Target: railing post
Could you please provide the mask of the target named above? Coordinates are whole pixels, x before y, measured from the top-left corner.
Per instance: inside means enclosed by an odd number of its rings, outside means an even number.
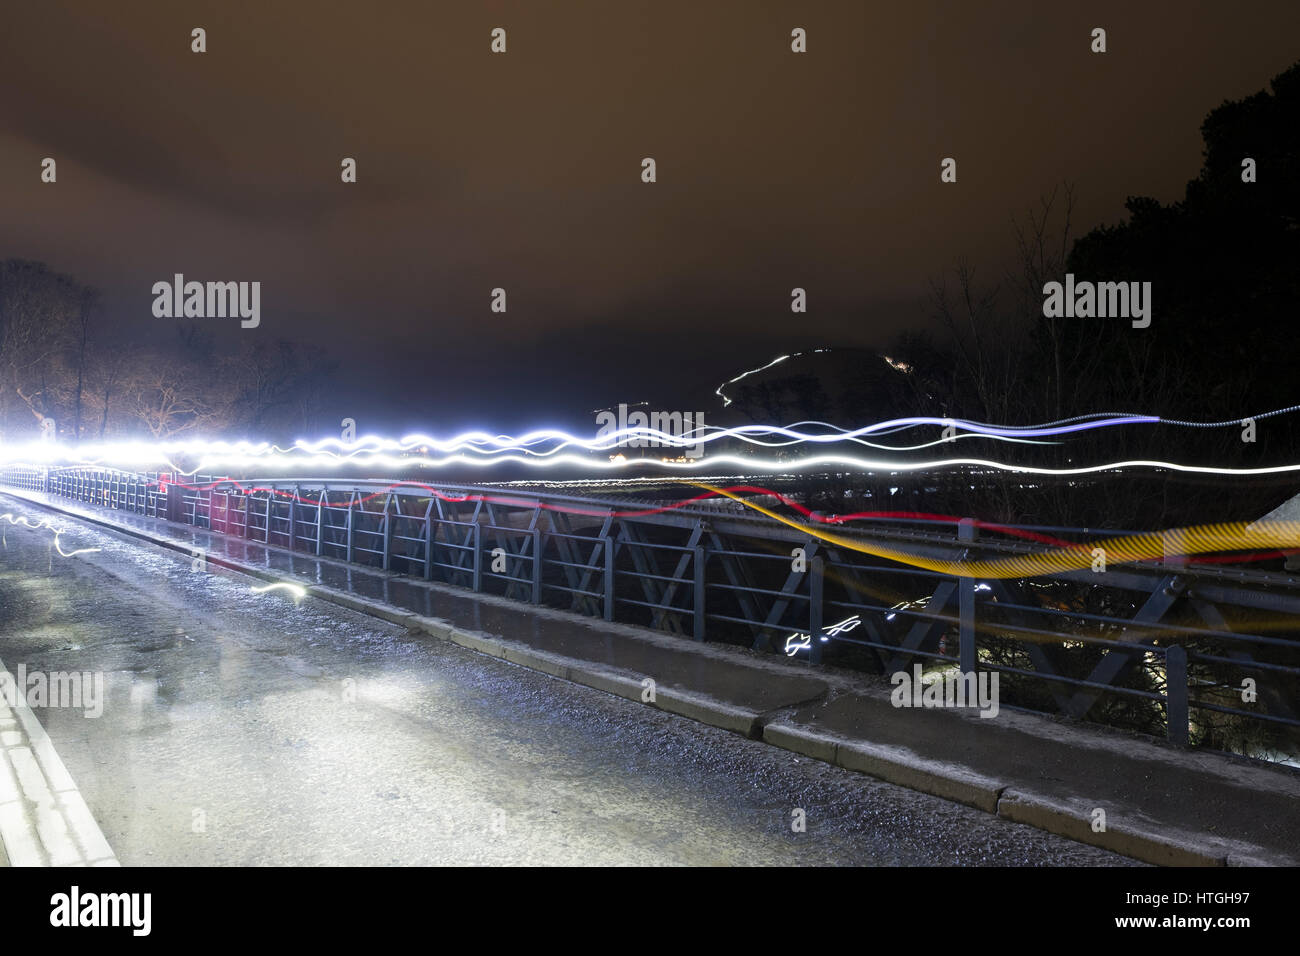
[[[821,555],[814,555],[810,561],[809,588],[809,664],[821,664],[822,654],[822,631],[824,627],[824,562]]]
[[[250,523],[251,507],[251,494],[245,489],[242,494],[243,504],[243,519],[242,536],[246,539],[251,539]]]
[[[614,536],[606,533],[602,538],[602,545],[604,561],[604,619],[610,621],[614,620],[615,602],[615,567],[616,557]]]
[[[541,529],[535,528],[532,531],[533,556],[532,579],[532,589],[531,604],[541,604],[542,560],[543,541]]]
[[[349,564],[353,561],[354,545],[355,513],[355,507],[358,496],[357,492],[353,491],[349,497],[348,508],[346,523],[346,560]]]
[[[381,520],[382,536],[382,569],[386,571],[390,570],[391,562],[392,523],[390,509],[394,496],[390,493],[384,498],[383,515]]]
[[[705,547],[697,544],[694,548],[693,555],[694,596],[693,605],[693,639],[701,642],[705,640],[706,609],[706,585],[705,574],[707,559]]]
[[[291,496],[289,502],[289,550],[292,551],[296,550],[296,539],[297,513],[298,502],[300,495],[300,488],[296,483],[291,490]]]
[[[1185,648],[1180,645],[1174,645],[1167,648],[1165,658],[1166,686],[1167,735],[1169,741],[1177,745],[1187,745],[1189,741],[1189,714],[1187,656]]]
[[[977,667],[977,656],[975,623],[976,613],[976,583],[974,578],[958,577],[959,599],[959,659],[960,669],[963,674],[974,673]],[[972,550],[971,546],[976,539],[977,529],[974,519],[962,519],[958,526],[958,539],[968,545],[962,552],[962,560],[969,558]]]
[[[315,546],[315,554],[319,556],[323,555],[323,551],[325,508],[327,501],[327,491],[326,486],[322,485],[318,500],[316,520],[317,522],[317,530]]]
[[[174,473],[172,479],[168,482],[166,490],[165,520],[185,524],[184,499],[184,490],[177,482]]]
[[[472,587],[475,592],[481,591],[482,585],[482,560],[481,527],[476,518],[472,531],[472,537],[474,553],[473,558]]]
[[[431,497],[425,513],[425,549],[423,573],[424,580],[431,580],[433,566],[434,528],[433,515],[435,498]]]
[[[276,482],[270,482],[266,502],[263,543],[269,546],[270,542],[270,536],[272,529],[272,523],[273,503],[276,496]]]

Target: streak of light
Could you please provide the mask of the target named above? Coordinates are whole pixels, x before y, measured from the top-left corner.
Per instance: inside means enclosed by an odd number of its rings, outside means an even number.
[[[193,440],[174,442],[125,441],[67,447],[48,441],[0,445],[0,461],[38,466],[62,463],[87,466],[168,468],[181,473],[279,463],[328,467],[349,464],[394,467],[498,464],[572,465],[609,471],[639,464],[691,469],[735,462],[760,470],[785,470],[837,464],[855,468],[911,470],[969,464],[1040,474],[1081,474],[1095,470],[1142,465],[1221,474],[1263,474],[1300,469],[1300,465],[1257,469],[1229,469],[1144,461],[1117,462],[1077,469],[1041,469],[970,459],[907,463],[839,456],[810,456],[792,462],[742,458],[724,454],[669,462],[635,458],[605,462],[576,455],[566,449],[605,453],[621,447],[689,448],[728,439],[763,448],[850,443],[885,451],[911,451],[971,436],[1018,443],[1118,425],[1157,424],[1196,428],[1218,428],[1295,412],[1299,405],[1223,422],[1191,422],[1133,413],[1092,413],[1035,425],[995,425],[958,419],[917,416],[893,419],[851,429],[813,420],[797,423],[817,430],[768,425],[749,425],[726,428],[702,424],[679,435],[648,427],[627,427],[586,438],[555,429],[536,430],[517,437],[470,430],[445,441],[417,433],[397,440],[374,435],[351,441],[333,438],[314,441],[298,440],[288,449],[267,442]],[[881,445],[866,438],[934,425],[945,429],[943,439],[905,446]],[[180,467],[178,458],[198,457],[194,470]],[[431,447],[442,457],[430,458],[423,454]]]
[[[0,514],[0,519],[8,522],[13,525],[20,525],[34,530],[47,529],[53,531],[53,542],[57,552],[64,558],[68,558],[82,554],[98,552],[101,548],[81,548],[65,552],[61,545],[60,536],[63,532],[51,525],[46,519],[34,524],[25,516],[16,516],[11,513]]]
[[[575,465],[607,469],[623,467],[623,463],[593,461],[565,449],[604,453],[627,447],[687,449],[731,438],[760,448],[784,448],[795,445],[855,444],[884,451],[918,450],[974,436],[1013,443],[1038,444],[1032,440],[1114,425],[1157,421],[1149,417],[1112,417],[1045,426],[995,426],[955,419],[920,416],[889,420],[849,430],[822,422],[801,422],[822,429],[810,432],[784,426],[748,425],[725,428],[706,424],[677,435],[650,427],[629,427],[587,438],[552,429],[511,436],[468,431],[445,441],[421,433],[394,439],[373,435],[350,441],[330,437],[314,441],[298,440],[288,449],[267,443],[191,440],[172,442],[125,441],[65,446],[50,441],[0,445],[0,461],[35,467],[61,464],[65,465],[168,469],[183,472],[243,468],[270,463],[331,467],[351,464],[396,467],[512,463]],[[883,445],[867,440],[867,435],[890,434],[902,429],[938,426],[950,432],[940,439],[906,446]],[[695,466],[704,461],[734,460],[718,456],[677,463]],[[414,449],[434,449],[441,457],[410,454]],[[179,459],[197,458],[193,469],[180,466]]]
[[[1288,521],[1223,523],[1171,529],[1167,531],[1115,537],[1036,553],[989,560],[949,560],[929,558],[886,545],[847,538],[802,524],[724,490],[700,485],[740,502],[744,506],[803,533],[850,550],[957,577],[1020,578],[1056,574],[1092,567],[1099,553],[1107,564],[1124,564],[1204,553],[1261,548],[1286,548],[1300,545],[1300,522]]]
[[[293,597],[296,603],[306,596],[307,592],[302,586],[292,583],[278,582],[263,586],[250,588],[253,593],[266,593],[270,591],[280,589],[288,591]]]
[[[821,642],[829,642],[830,637],[849,632],[856,628],[861,622],[860,615],[854,614],[848,618],[823,628],[824,636],[819,637]],[[785,642],[784,650],[787,656],[795,656],[799,650],[809,649],[811,644],[811,637],[808,633],[796,632],[788,636]]]
[[[764,371],[792,358],[807,354],[819,354],[833,351],[829,349],[815,349],[804,352],[798,352],[779,356],[764,365],[746,371],[722,384],[715,390],[715,394],[722,399],[724,407],[731,405],[733,400],[724,394],[724,389],[729,385],[734,384],[750,376]]]

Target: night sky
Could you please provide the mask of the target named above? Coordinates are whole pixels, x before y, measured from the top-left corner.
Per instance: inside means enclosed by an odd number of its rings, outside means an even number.
[[[783,350],[872,345],[927,321],[926,282],[964,257],[993,279],[1011,262],[1010,220],[1064,179],[1077,184],[1076,234],[1122,218],[1130,194],[1174,202],[1201,165],[1200,121],[1215,105],[1256,92],[1300,56],[1300,3],[873,3],[824,0],[478,2],[75,2],[6,3],[0,33],[0,256],[41,260],[104,290],[104,323],[124,336],[171,335],[175,320],[153,318],[151,284],[171,277],[262,282],[262,326],[241,332],[237,320],[203,320],[222,334],[317,342],[345,363],[333,401],[366,430],[591,423],[591,408],[646,398],[672,409]],[[790,288],[808,289],[809,314],[790,314]],[[939,182],[939,161],[957,158],[958,183]],[[58,184],[40,183],[40,160],[58,160]],[[1090,53],[1090,30],[1107,28],[1108,53]],[[358,159],[358,183],[340,182],[342,157]],[[508,52],[489,52],[491,28],[507,29]],[[507,289],[508,313],[488,310],[493,287]],[[807,30],[808,53],[790,52],[792,28]],[[206,28],[208,52],[192,54],[190,30]],[[641,183],[641,159],[656,158],[658,182]]]

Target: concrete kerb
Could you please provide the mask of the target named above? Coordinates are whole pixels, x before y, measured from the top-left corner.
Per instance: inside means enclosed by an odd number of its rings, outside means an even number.
[[[763,739],[769,744],[829,763],[836,764],[840,742],[829,735],[819,734],[794,725],[782,723],[770,723],[763,728]]]
[[[762,739],[777,746],[894,784],[966,805],[990,813],[997,814],[999,798],[1007,784],[957,766],[919,756],[903,748],[876,744],[865,741],[841,739],[829,734],[821,734],[792,724],[770,723],[764,729]]]
[[[764,728],[763,739],[773,745],[907,788],[957,802],[1017,822],[1153,864],[1172,866],[1210,866],[1276,864],[1276,860],[1261,860],[1248,848],[1226,841],[1209,839],[1194,835],[1170,833],[1153,821],[1146,821],[1151,832],[1141,832],[1129,826],[1112,824],[1102,831],[1093,830],[1092,807],[1070,805],[1012,788],[1005,782],[916,755],[904,749],[841,739],[791,724],[771,723]]]
[[[1253,848],[1188,834],[1147,835],[1122,825],[1094,832],[1090,808],[1070,806],[1015,789],[1004,783],[946,763],[925,759],[904,749],[842,739],[778,721],[764,723],[764,714],[730,707],[710,698],[659,688],[652,706],[782,748],[923,793],[943,798],[1087,844],[1158,865],[1197,866],[1249,865],[1276,862],[1258,857]],[[208,563],[272,583],[293,584],[303,588],[307,595],[563,679],[642,703],[642,682],[628,674],[587,662],[546,653],[490,635],[462,630],[443,620],[419,615],[323,586],[302,584],[286,574],[207,554]],[[14,494],[16,499],[187,555],[193,550],[188,546],[109,521]]]
[[[1116,821],[1112,813],[1103,830],[1093,830],[1092,807],[1066,803],[1008,788],[1002,794],[997,806],[997,815],[1014,822],[1024,823],[1075,840],[1158,865],[1188,867],[1224,866],[1229,862],[1230,850],[1236,846],[1226,841],[1215,841],[1196,834],[1176,834],[1152,821],[1144,821],[1151,831],[1161,831],[1158,836]]]

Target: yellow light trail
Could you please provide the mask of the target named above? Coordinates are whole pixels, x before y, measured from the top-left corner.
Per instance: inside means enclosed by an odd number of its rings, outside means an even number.
[[[250,588],[255,593],[266,593],[272,590],[278,589],[282,589],[287,591],[294,596],[295,603],[306,596],[307,592],[302,586],[290,583],[278,582],[263,586]]]
[[[996,578],[1006,579],[1057,574],[1092,567],[1099,556],[1108,564],[1127,564],[1143,560],[1250,549],[1273,550],[1300,546],[1300,522],[1288,521],[1220,523],[1103,539],[1091,543],[992,560],[949,560],[925,557],[888,545],[851,539],[800,523],[719,487],[691,481],[696,486],[735,500],[747,507],[796,530],[840,547],[957,577]]]

